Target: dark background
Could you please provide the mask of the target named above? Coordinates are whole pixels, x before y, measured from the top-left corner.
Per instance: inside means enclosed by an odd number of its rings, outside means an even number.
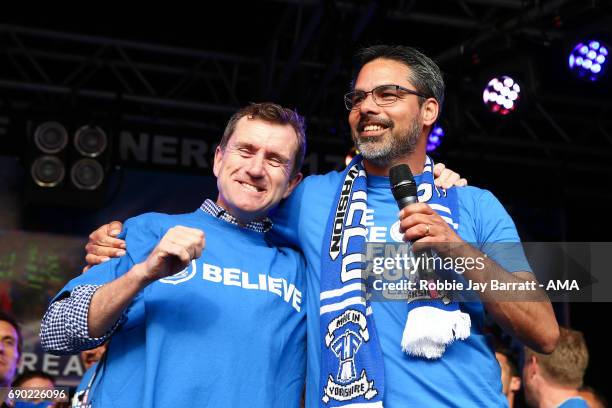
[[[351,145],[342,95],[349,90],[351,57],[359,47],[380,42],[416,46],[439,63],[447,83],[447,98],[440,121],[447,135],[433,156],[469,179],[470,184],[492,190],[512,215],[524,241],[609,241],[612,167],[611,68],[601,81],[590,83],[575,78],[567,69],[567,56],[577,41],[593,38],[612,44],[612,7],[610,1],[556,0],[326,1],[275,0],[243,3],[233,2],[191,10],[152,10],[129,14],[123,10],[79,10],[67,14],[42,9],[0,19],[0,228],[85,236],[95,227],[112,219],[123,219],[145,211],[188,212],[216,191],[209,166],[181,165],[181,158],[165,163],[155,162],[151,148],[145,161],[119,155],[122,130],[173,137],[179,147],[184,139],[205,141],[210,155],[231,113],[248,102],[269,100],[295,108],[307,118],[310,155],[305,166],[306,173],[321,173],[340,166]],[[56,120],[72,128],[84,123],[96,123],[105,128],[112,144],[103,159],[108,172],[102,190],[87,197],[64,183],[55,190],[33,193],[29,167],[36,154],[31,145],[31,127],[45,120]],[[586,383],[608,395],[608,356],[603,329],[611,308],[609,303],[555,305],[560,321],[584,332],[592,355]],[[518,111],[506,117],[491,116],[482,103],[482,89],[493,76],[512,75],[523,87]],[[74,159],[72,150],[62,158],[68,162]]]

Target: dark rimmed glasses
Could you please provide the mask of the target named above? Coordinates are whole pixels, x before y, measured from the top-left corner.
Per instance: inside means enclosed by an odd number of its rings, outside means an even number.
[[[395,103],[398,99],[402,99],[405,94],[415,95],[424,98],[428,98],[427,96],[413,90],[397,85],[381,85],[368,92],[362,91],[356,91],[350,92],[344,95],[344,100],[347,111],[359,109],[362,102],[367,98],[368,94],[371,94],[374,102],[379,106],[387,106]]]

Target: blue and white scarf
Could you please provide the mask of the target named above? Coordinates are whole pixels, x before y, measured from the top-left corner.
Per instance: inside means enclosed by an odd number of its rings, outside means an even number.
[[[367,206],[367,176],[359,155],[344,170],[328,220],[322,250],[320,279],[321,377],[322,392],[320,407],[358,406],[363,407],[383,407],[385,385],[383,359],[371,307],[366,296],[366,277],[363,273],[367,228],[365,223]],[[456,303],[445,303],[438,299],[411,300],[401,347],[410,355],[428,358],[439,358],[447,346],[455,340],[468,338],[470,324],[469,315],[462,313]],[[427,157],[422,182],[419,186],[420,201],[425,201],[457,230],[457,198],[455,189],[440,192],[433,183],[433,162]]]

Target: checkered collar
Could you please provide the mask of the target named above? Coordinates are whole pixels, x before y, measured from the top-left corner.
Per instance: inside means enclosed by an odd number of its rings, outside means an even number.
[[[200,208],[205,212],[215,217],[235,225],[240,225],[236,218],[220,206],[210,199],[206,199]],[[271,230],[273,224],[271,220],[267,217],[259,221],[251,221],[245,225],[241,225],[242,227],[256,232],[265,233]]]

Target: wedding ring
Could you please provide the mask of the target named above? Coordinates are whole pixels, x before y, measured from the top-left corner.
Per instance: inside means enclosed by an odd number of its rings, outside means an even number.
[[[426,229],[425,236],[428,236],[430,232],[430,224],[426,224]]]

